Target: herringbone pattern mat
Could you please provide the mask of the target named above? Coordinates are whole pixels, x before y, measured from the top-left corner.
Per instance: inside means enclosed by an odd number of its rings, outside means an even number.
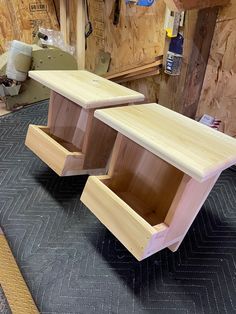
[[[129,314],[214,313],[236,313],[236,174],[232,169],[224,172],[194,223],[179,251],[174,254],[166,249],[139,264],[131,255],[79,201],[87,177],[60,178],[55,174],[24,146],[24,141],[28,123],[41,124],[46,123],[47,106],[40,104],[25,109],[0,119],[0,223],[4,229],[12,249],[37,304],[43,314],[56,313],[70,314],[74,313],[89,314]]]
[[[0,314],[12,314],[11,310],[6,297],[2,288],[0,284]]]

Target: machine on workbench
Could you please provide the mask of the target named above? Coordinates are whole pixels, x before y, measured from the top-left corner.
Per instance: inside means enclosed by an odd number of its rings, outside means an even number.
[[[15,41],[18,46],[21,44],[30,47],[32,52],[30,57],[25,55],[21,50],[16,48],[13,55],[10,50],[0,56],[0,75],[2,79],[0,81],[0,95],[5,104],[7,110],[13,110],[18,107],[44,100],[49,98],[50,94],[50,90],[46,87],[27,76],[27,72],[30,70],[77,70],[77,63],[75,58],[69,53],[55,46],[41,45],[38,38],[47,39],[42,37],[43,34],[36,33],[38,37],[35,41],[35,44],[29,45]],[[26,73],[26,79],[19,79],[7,76],[7,65],[10,61],[14,71],[16,71],[20,74]]]

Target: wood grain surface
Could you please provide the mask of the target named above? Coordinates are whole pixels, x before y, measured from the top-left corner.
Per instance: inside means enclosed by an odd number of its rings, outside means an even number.
[[[113,26],[114,6],[115,1],[89,0],[89,7],[90,15],[94,30],[92,35],[87,39],[86,62],[86,69],[93,71],[99,59],[99,51],[105,51],[111,53],[111,62],[109,72],[118,72],[127,70],[138,65],[145,64],[148,60],[153,59],[157,56],[163,55],[165,40],[165,32],[163,27],[165,14],[165,5],[164,0],[158,0],[150,8],[132,5],[126,5],[125,1],[121,1],[121,10],[120,21],[117,26]],[[138,79],[134,81],[130,81],[122,84],[137,91],[141,91],[149,102],[157,102],[159,90],[159,76],[157,75],[151,77]],[[72,2],[77,0],[71,0]]]
[[[236,162],[236,140],[224,134],[199,123],[184,116],[159,105],[155,104],[142,105],[98,110],[94,111],[96,117],[116,130],[153,153],[200,182],[204,181],[232,165]]]
[[[182,11],[194,9],[199,9],[211,7],[224,5],[228,4],[230,0],[165,0],[165,1],[167,5],[170,9],[175,11],[177,10]]]
[[[123,244],[139,261],[146,257],[146,252],[153,237],[164,237],[168,230],[168,228],[163,222],[154,228],[149,224],[136,212],[105,185],[102,181],[107,179],[109,176],[93,177],[90,176],[87,182],[81,198],[81,200],[95,215]],[[160,248],[163,248],[161,240]]]
[[[136,92],[123,86],[119,85],[108,80],[100,77],[87,71],[30,71],[29,76],[39,82],[56,92],[84,108],[96,108],[128,103],[133,102],[144,101],[144,96],[140,93]]]
[[[223,132],[236,138],[236,109],[235,105],[236,91],[236,61],[235,57],[236,45],[236,1],[232,1],[231,5],[225,7],[221,9],[218,17],[213,39],[208,63],[200,100],[197,113],[197,117],[200,117],[204,114],[208,114],[222,121],[220,129]]]
[[[46,28],[50,28],[55,30],[59,30],[59,26],[54,5],[53,0],[37,0],[39,1],[31,0],[0,0],[0,53],[3,53],[7,48],[8,42],[14,39],[26,42],[27,43],[32,43],[33,38],[32,35],[33,30],[40,26]]]
[[[77,151],[73,151],[67,147],[50,136],[48,128],[43,126],[30,125],[27,134],[25,144],[29,148],[43,161],[60,176],[66,176],[67,171],[78,170],[83,168],[84,155]]]

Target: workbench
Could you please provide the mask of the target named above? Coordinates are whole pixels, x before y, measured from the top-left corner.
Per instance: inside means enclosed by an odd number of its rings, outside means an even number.
[[[173,251],[177,250],[191,225],[222,171],[236,163],[236,140],[228,136],[157,104],[147,104],[134,106],[96,110],[95,117],[118,132],[111,158],[108,174],[103,176],[90,176],[80,199],[139,261],[167,247]]]
[[[106,173],[107,163],[113,147],[116,136],[116,131],[94,118],[94,110],[98,108],[110,107],[143,101],[145,96],[139,93],[100,77],[87,71],[30,71],[28,76],[51,89],[47,126],[30,125],[28,131],[26,139],[26,145],[52,169],[60,176],[64,176],[88,174],[102,174]]]

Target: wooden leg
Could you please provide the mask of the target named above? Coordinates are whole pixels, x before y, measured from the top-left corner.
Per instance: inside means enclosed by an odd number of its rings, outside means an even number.
[[[172,240],[170,239],[180,238],[180,240],[168,247],[172,251],[176,251],[179,247],[191,225],[198,213],[209,194],[218,178],[220,173],[209,179],[204,182],[200,183],[187,175],[184,176],[174,199],[166,217],[164,223],[169,226],[169,231],[165,239],[166,244]]]

